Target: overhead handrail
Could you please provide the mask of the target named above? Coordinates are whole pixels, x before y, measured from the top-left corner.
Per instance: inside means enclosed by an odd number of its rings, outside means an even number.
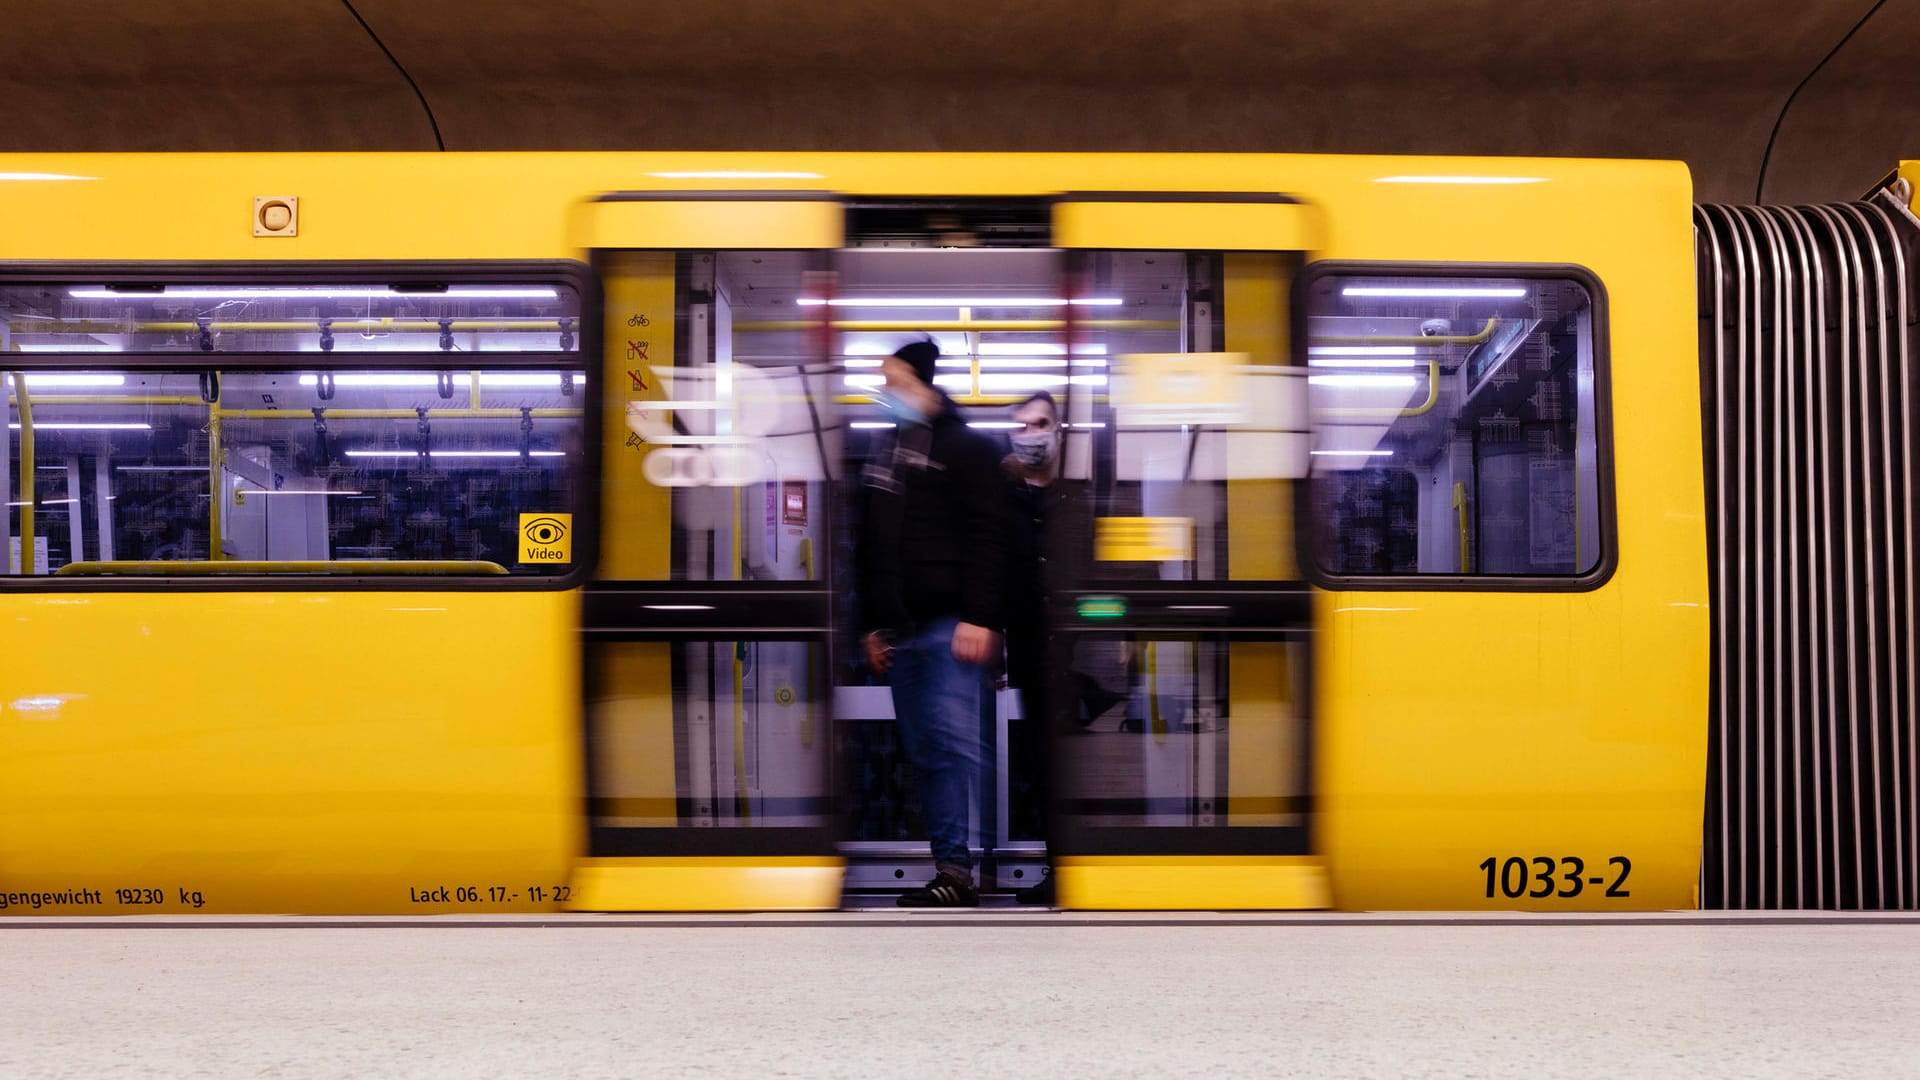
[[[498,563],[481,560],[110,560],[72,562],[53,572],[57,576],[214,576],[260,574],[321,574],[351,576],[448,576],[467,575],[506,576],[510,572]]]

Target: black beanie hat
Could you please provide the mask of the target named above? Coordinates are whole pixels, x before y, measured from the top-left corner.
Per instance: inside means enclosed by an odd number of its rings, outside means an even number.
[[[921,381],[929,386],[933,385],[936,366],[940,353],[938,345],[933,340],[914,341],[902,346],[894,352],[893,356],[904,361],[912,367],[916,375]]]

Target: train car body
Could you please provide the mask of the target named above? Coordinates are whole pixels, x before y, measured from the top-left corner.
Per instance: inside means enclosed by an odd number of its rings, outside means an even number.
[[[957,359],[949,389],[982,425],[1040,386],[1066,401],[1065,478],[1085,483],[1092,528],[1078,575],[1054,596],[1062,683],[1089,700],[1055,740],[1050,797],[986,778],[981,846],[1009,887],[1050,865],[1071,908],[1682,909],[1699,903],[1711,650],[1691,185],[1679,163],[1319,156],[650,154],[19,155],[0,161],[0,305],[7,315],[9,559],[0,582],[0,886],[9,914],[819,909],[918,872],[883,692],[846,665],[845,555],[856,533],[846,493],[876,427],[858,369],[889,341],[925,328]],[[1023,718],[1001,694],[998,746]],[[1023,835],[1045,811],[1052,851]]]

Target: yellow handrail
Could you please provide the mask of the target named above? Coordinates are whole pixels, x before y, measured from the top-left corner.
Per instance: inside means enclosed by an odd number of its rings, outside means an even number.
[[[35,491],[34,483],[35,469],[34,431],[30,398],[24,373],[14,372],[12,378],[17,407],[20,415],[20,440],[19,483],[21,494],[21,573],[28,576],[34,573],[35,520],[34,515]]]
[[[209,464],[209,489],[211,496],[209,507],[210,538],[209,543],[209,560],[224,560],[223,531],[223,510],[225,501],[224,480],[224,463],[226,458],[221,429],[222,413],[216,392],[214,401],[205,404],[208,412]]]
[[[1466,486],[1464,482],[1455,482],[1452,491],[1452,505],[1456,512],[1459,541],[1459,550],[1460,572],[1464,574],[1472,572],[1469,547],[1469,525]]]
[[[98,576],[121,575],[152,576],[211,576],[253,574],[324,574],[358,576],[426,575],[431,576],[476,575],[496,576],[507,575],[509,571],[498,563],[481,560],[114,560],[70,563],[54,572],[56,576]]]

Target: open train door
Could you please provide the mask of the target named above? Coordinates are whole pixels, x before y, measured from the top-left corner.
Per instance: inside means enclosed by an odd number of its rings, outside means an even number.
[[[573,875],[566,903],[585,910],[830,910],[840,901],[842,863],[835,851],[833,771],[826,717],[832,604],[831,520],[841,454],[826,308],[796,305],[844,240],[844,212],[835,196],[804,192],[638,192],[607,195],[578,209],[576,244],[591,250],[605,299],[599,558],[583,609],[588,849]],[[773,344],[766,357],[735,357],[735,317],[776,294],[790,315],[760,336]]]
[[[1325,868],[1315,854],[1311,757],[1311,594],[1296,559],[1295,484],[1306,478],[1310,459],[1305,370],[1290,363],[1290,286],[1319,230],[1316,208],[1284,195],[1153,193],[1066,195],[1054,207],[1054,241],[1067,252],[1070,378],[1066,393],[1064,479],[1077,490],[1082,526],[1064,539],[1050,607],[1055,639],[1049,714],[1055,793],[1051,843],[1059,902],[1073,908],[1311,909],[1331,903]]]

